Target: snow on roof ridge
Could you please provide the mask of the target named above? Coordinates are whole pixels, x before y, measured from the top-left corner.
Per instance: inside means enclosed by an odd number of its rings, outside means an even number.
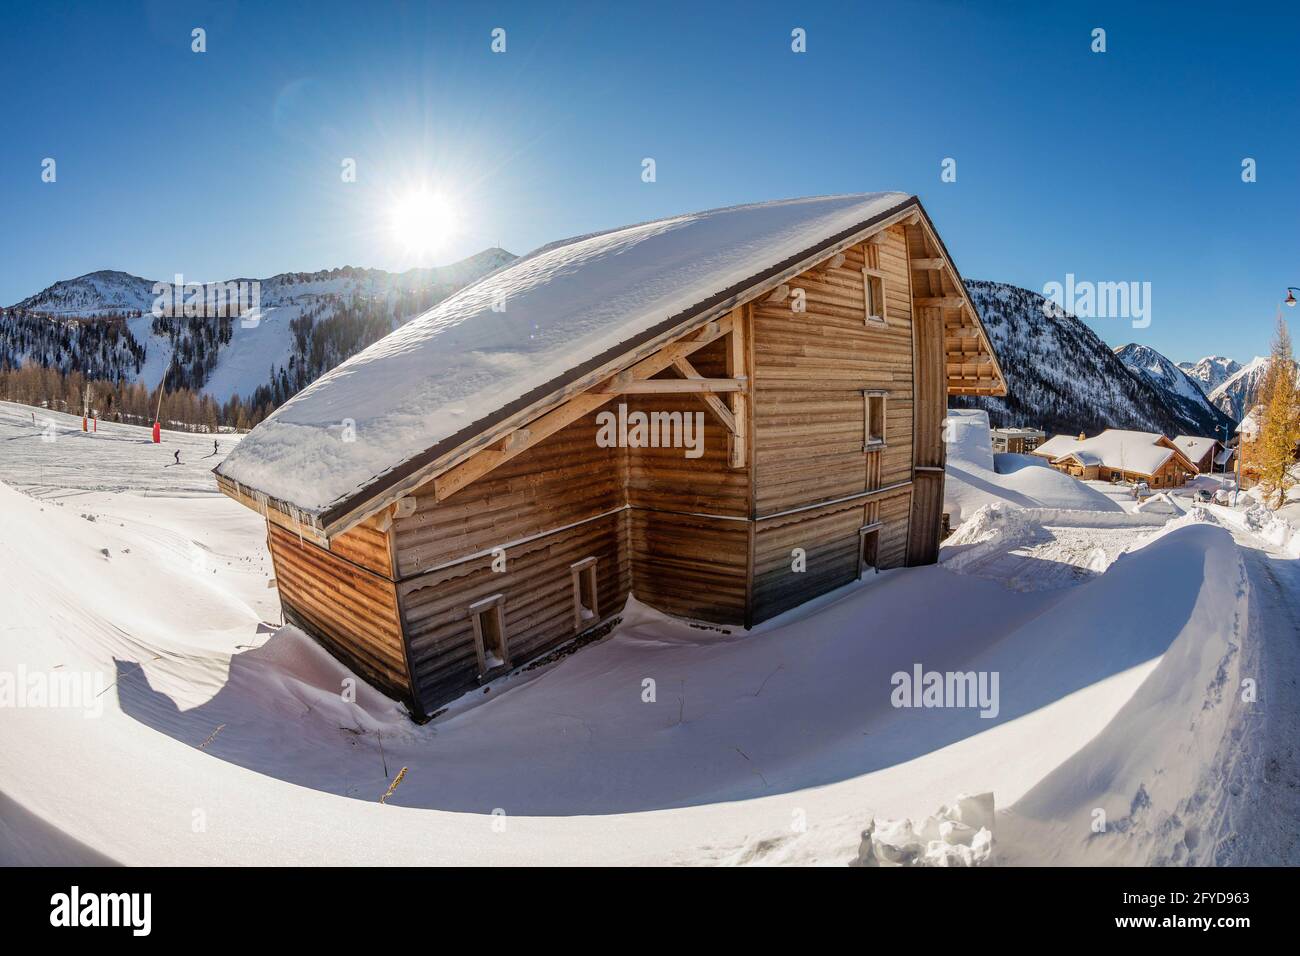
[[[911,198],[911,194],[885,191],[872,193],[843,193],[736,204],[727,206],[651,219],[553,241],[520,256],[512,265],[525,261],[536,255],[564,247],[573,243],[608,236],[622,231],[699,217],[765,207],[844,199],[867,199],[874,196],[895,195]]]
[[[321,515],[443,443],[457,444],[482,431],[491,416],[542,398],[575,369],[606,360],[712,300],[745,287],[765,271],[802,258],[832,239],[877,222],[915,199],[906,192],[878,192],[781,199],[681,214],[546,244],[464,288],[333,369],[275,411],[237,446],[218,468],[217,473],[308,513]]]

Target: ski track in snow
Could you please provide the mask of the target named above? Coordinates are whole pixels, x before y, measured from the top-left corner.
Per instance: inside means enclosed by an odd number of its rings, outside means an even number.
[[[0,403],[0,582],[7,614],[0,626],[0,671],[98,671],[107,685],[98,719],[68,709],[16,708],[7,713],[0,759],[0,862],[239,864],[610,863],[844,864],[856,859],[860,832],[873,816],[922,818],[961,792],[993,791],[1000,811],[993,859],[1011,863],[1300,862],[1296,844],[1300,570],[1247,532],[1179,519],[1167,528],[1105,526],[1129,519],[1116,504],[1093,526],[1049,521],[959,573],[940,566],[877,574],[754,629],[699,630],[633,604],[613,635],[555,663],[506,677],[417,728],[394,703],[361,683],[356,704],[339,699],[345,669],[294,628],[281,628],[261,519],[215,492],[210,436],[169,433],[154,447],[143,429],[109,425],[84,436],[78,418],[35,412],[58,423],[57,440],[43,443],[24,406]],[[890,708],[890,675],[917,662],[928,668],[1000,672],[1001,714],[989,721],[968,710]],[[1106,840],[1089,837],[1087,811],[1097,800],[1118,823]],[[1262,707],[1238,702],[1237,675],[1258,675]],[[409,772],[385,807],[376,802],[401,767]],[[1004,477],[981,464],[985,495]],[[656,702],[642,701],[643,678],[656,679]]]

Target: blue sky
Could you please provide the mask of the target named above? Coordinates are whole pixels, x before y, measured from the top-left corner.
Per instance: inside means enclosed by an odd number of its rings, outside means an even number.
[[[496,243],[518,253],[558,238],[684,211],[790,196],[895,189],[920,195],[963,274],[1039,289],[1072,273],[1082,280],[1151,282],[1151,325],[1135,330],[1125,318],[1091,323],[1109,344],[1143,341],[1179,361],[1219,352],[1243,360],[1265,351],[1284,286],[1300,284],[1299,80],[1300,14],[1266,5],[996,3],[740,4],[243,3],[159,3],[43,4],[7,10],[0,41],[4,142],[0,149],[0,303],[12,303],[58,279],[108,267],[154,278],[219,279],[352,264],[392,269],[450,261]],[[394,201],[424,182],[455,198],[462,232],[421,258],[392,240],[388,216]],[[207,30],[207,53],[191,53],[191,29]],[[1094,27],[1107,30],[1107,53],[1089,50]],[[1257,160],[1258,182],[1242,183],[1242,158]],[[807,53],[790,51],[794,27],[807,30]],[[494,27],[506,29],[506,53],[489,50]],[[945,157],[957,160],[957,182],[939,180]],[[57,182],[41,182],[43,158],[57,161]],[[340,163],[357,160],[357,182],[342,183]],[[644,157],[656,160],[657,182],[641,182]]]

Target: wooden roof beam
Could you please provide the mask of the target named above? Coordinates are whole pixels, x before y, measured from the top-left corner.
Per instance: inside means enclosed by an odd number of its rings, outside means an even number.
[[[640,380],[628,379],[622,380],[612,379],[592,389],[597,393],[613,395],[642,394],[656,394],[709,393],[742,391],[747,387],[744,379],[717,379],[705,378],[697,374],[693,377],[677,379],[652,379]],[[683,358],[678,362],[686,362]]]
[[[631,383],[647,379],[672,365],[676,359],[687,356],[729,332],[732,326],[731,315],[719,320],[708,323],[687,337],[672,342],[592,389],[577,393],[567,401],[516,430],[527,432],[527,437],[513,442],[499,441],[480,450],[468,458],[434,478],[435,497],[440,502],[479,478],[603,405],[620,392],[596,390],[617,381]]]
[[[698,393],[701,399],[733,436],[736,431],[736,421],[731,411],[723,401],[711,390],[704,390]],[[686,357],[679,357],[674,362],[674,368],[685,377],[682,381],[686,383],[698,383],[719,380],[709,380],[702,377]],[[742,379],[731,379],[726,381],[734,381],[744,386],[748,384]],[[727,389],[727,391],[739,391],[743,389]]]

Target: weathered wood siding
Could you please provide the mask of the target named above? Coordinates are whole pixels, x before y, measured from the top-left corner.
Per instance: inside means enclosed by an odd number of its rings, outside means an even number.
[[[640,600],[668,613],[709,622],[743,624],[746,610],[749,527],[745,520],[726,520],[633,508],[629,513],[629,545],[631,556],[633,591]]]
[[[392,578],[393,574],[389,537],[385,530],[380,530],[378,520],[372,518],[336,537],[330,543],[330,553],[375,572],[382,576]]]
[[[276,525],[268,523],[268,543],[272,556],[278,590],[286,616],[365,678],[405,701],[411,699],[396,593],[392,581],[321,548]]]
[[[490,553],[403,581],[397,585],[405,619],[413,679],[423,698],[433,706],[477,684],[477,662],[470,604],[495,594],[503,594],[506,632],[512,663],[518,664],[575,635],[571,565],[587,557],[595,557],[598,601],[602,618],[619,610],[628,594],[629,573],[623,544],[626,512],[619,512],[509,548],[506,573],[493,572]]]
[[[626,395],[628,411],[679,413],[703,418],[703,444],[701,457],[687,458],[683,447],[633,448],[626,449],[628,519],[633,591],[640,600],[668,613],[716,623],[743,623],[746,611],[750,498],[750,468],[731,468],[728,459],[728,430],[696,394]],[[719,341],[691,355],[691,363],[703,377],[727,378],[726,341]],[[670,371],[659,378],[679,377]]]
[[[730,468],[728,462],[728,431],[697,395],[693,394],[624,395],[606,407],[614,410],[619,402],[625,402],[629,412],[701,414],[704,425],[703,455],[697,458],[687,458],[683,449],[672,447],[626,449],[627,501],[630,506],[666,511],[744,517],[749,513],[749,468]],[[700,374],[709,378],[728,378],[725,355],[726,341],[718,341],[694,353],[689,360]],[[670,371],[655,378],[673,379],[681,377]]]
[[[927,307],[919,310],[916,328],[916,389],[915,482],[907,563],[911,565],[932,563],[937,560],[943,507],[946,449],[944,434],[947,403],[947,374],[945,364],[944,340],[946,331],[945,319],[941,308]],[[960,322],[959,317],[947,321]]]
[[[576,421],[443,501],[436,501],[432,481],[415,491],[416,511],[412,516],[394,519],[393,528],[399,580],[454,560],[559,528],[624,505],[622,449],[597,447],[595,413]]]
[[[790,289],[804,289],[806,312],[792,312],[790,299],[752,305],[754,353],[754,509],[756,514],[751,619],[754,624],[857,577],[861,527],[879,519],[885,523],[880,532],[879,566],[890,567],[904,564],[909,482],[912,478],[914,421],[912,300],[907,249],[902,227],[894,227],[877,243],[861,243],[847,250],[841,266],[815,268],[790,281]],[[886,427],[884,448],[864,450],[866,408],[863,390],[886,393]],[[867,323],[862,268],[881,272],[886,298],[886,324]],[[800,573],[792,570],[794,548],[806,551],[808,568]],[[864,493],[897,486],[888,506]]]
[[[912,311],[905,243],[899,230],[891,230],[882,244],[864,243],[850,248],[841,267],[810,270],[788,283],[805,291],[806,312],[792,312],[790,299],[777,303],[765,300],[754,305],[754,384],[756,513],[758,517],[865,491],[869,455],[881,455],[876,479],[883,486],[911,479],[912,385]],[[887,390],[886,447],[881,451],[864,452],[864,389]],[[865,264],[883,271],[887,306],[886,326],[866,323],[862,271]]]
[[[880,522],[876,566],[884,570],[905,564],[911,492],[904,489],[875,498],[828,505],[758,523],[755,541],[753,620],[755,624],[799,605],[811,597],[852,582],[858,575],[862,528]],[[805,550],[806,568],[801,572],[793,571],[796,547]]]
[[[755,540],[754,599],[753,620],[757,623],[800,604],[810,597],[849,583],[858,576],[859,530],[865,522],[863,503],[858,501],[831,506],[759,523]],[[806,553],[806,571],[793,571],[796,547]]]
[[[597,447],[595,412],[575,422],[447,499],[436,502],[431,483],[415,491],[416,513],[393,522],[399,594],[414,681],[424,700],[434,705],[477,683],[477,661],[469,605],[500,592],[504,597],[506,631],[512,662],[519,663],[574,635],[570,565],[586,557],[597,557],[597,588],[602,618],[618,610],[628,593],[630,574],[623,540],[626,533],[623,486],[625,467],[622,449]],[[496,547],[504,550],[505,572],[491,570]]]

